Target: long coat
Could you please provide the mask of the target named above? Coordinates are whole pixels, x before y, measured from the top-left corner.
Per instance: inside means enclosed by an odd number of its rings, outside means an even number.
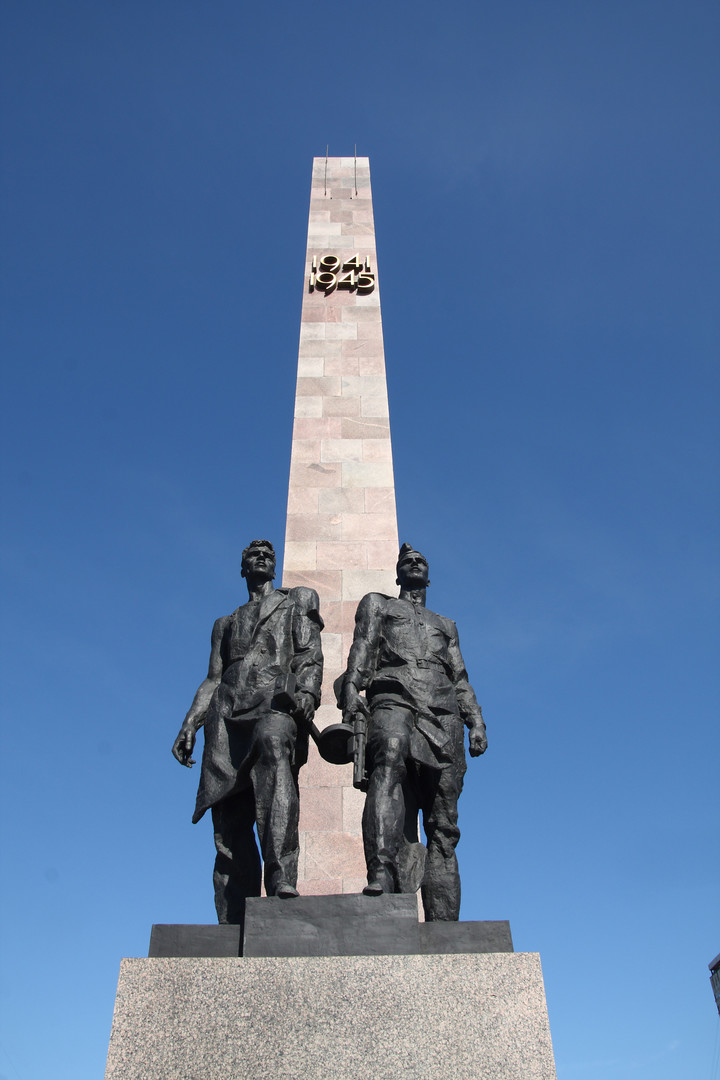
[[[212,634],[211,671],[222,662],[222,678],[211,699],[204,722],[205,737],[200,779],[193,822],[198,822],[207,809],[248,784],[247,761],[256,721],[271,711],[277,677],[294,673],[298,691],[307,691],[319,705],[323,666],[321,639],[322,622],[317,594],[312,588],[275,589],[259,602],[248,603],[216,621]],[[298,731],[295,753],[295,767],[299,768],[307,759],[308,733],[304,728]]]

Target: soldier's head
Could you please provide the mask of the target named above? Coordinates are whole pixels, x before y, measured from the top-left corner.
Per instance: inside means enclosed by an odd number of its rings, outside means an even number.
[[[252,540],[242,553],[241,572],[242,577],[264,578],[268,580],[274,579],[276,560],[273,545],[267,540]]]
[[[404,589],[415,589],[428,587],[430,583],[428,575],[429,571],[428,563],[424,556],[407,543],[404,543],[400,550],[396,567],[397,579],[396,583]]]

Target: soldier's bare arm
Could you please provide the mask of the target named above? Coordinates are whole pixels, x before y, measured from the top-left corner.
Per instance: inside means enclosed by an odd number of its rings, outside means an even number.
[[[200,684],[172,748],[173,755],[180,764],[190,767],[195,763],[192,757],[197,732],[204,723],[213,693],[221,681],[222,673],[222,663],[221,648],[223,635],[228,621],[228,617],[222,617],[215,622],[211,637],[211,651],[207,678]]]
[[[478,756],[484,753],[487,748],[487,739],[486,730],[481,708],[477,701],[475,694],[470,684],[459,644],[456,628],[449,643],[448,657],[452,670],[452,676],[461,717],[469,730],[469,751],[471,756]]]

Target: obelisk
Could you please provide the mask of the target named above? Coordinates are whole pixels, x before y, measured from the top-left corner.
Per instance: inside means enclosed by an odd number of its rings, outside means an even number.
[[[318,590],[325,627],[323,635],[325,670],[321,705],[315,720],[320,728],[340,721],[332,684],[343,670],[352,639],[355,609],[361,597],[371,590],[394,593],[398,538],[386,379],[369,163],[368,158],[314,158],[305,268],[284,559],[283,586],[308,585]],[[365,883],[360,816],[364,797],[352,788],[352,766],[337,767],[323,761],[312,743],[308,764],[301,770],[301,850],[298,887],[303,895],[359,892]]]

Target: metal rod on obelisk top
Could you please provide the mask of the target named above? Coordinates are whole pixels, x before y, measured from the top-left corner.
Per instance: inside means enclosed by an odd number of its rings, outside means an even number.
[[[340,721],[333,690],[334,679],[343,671],[353,633],[355,608],[367,591],[394,592],[398,539],[382,329],[368,158],[331,158],[314,160],[302,311],[283,576],[284,586],[306,585],[318,590],[325,627],[323,638],[325,669],[322,703],[315,719],[319,729]],[[298,888],[303,895],[361,891],[366,880],[361,831],[362,795],[352,787],[352,765],[340,767],[325,763],[312,745],[308,763],[301,771],[301,851]],[[323,284],[310,286],[314,258]]]

